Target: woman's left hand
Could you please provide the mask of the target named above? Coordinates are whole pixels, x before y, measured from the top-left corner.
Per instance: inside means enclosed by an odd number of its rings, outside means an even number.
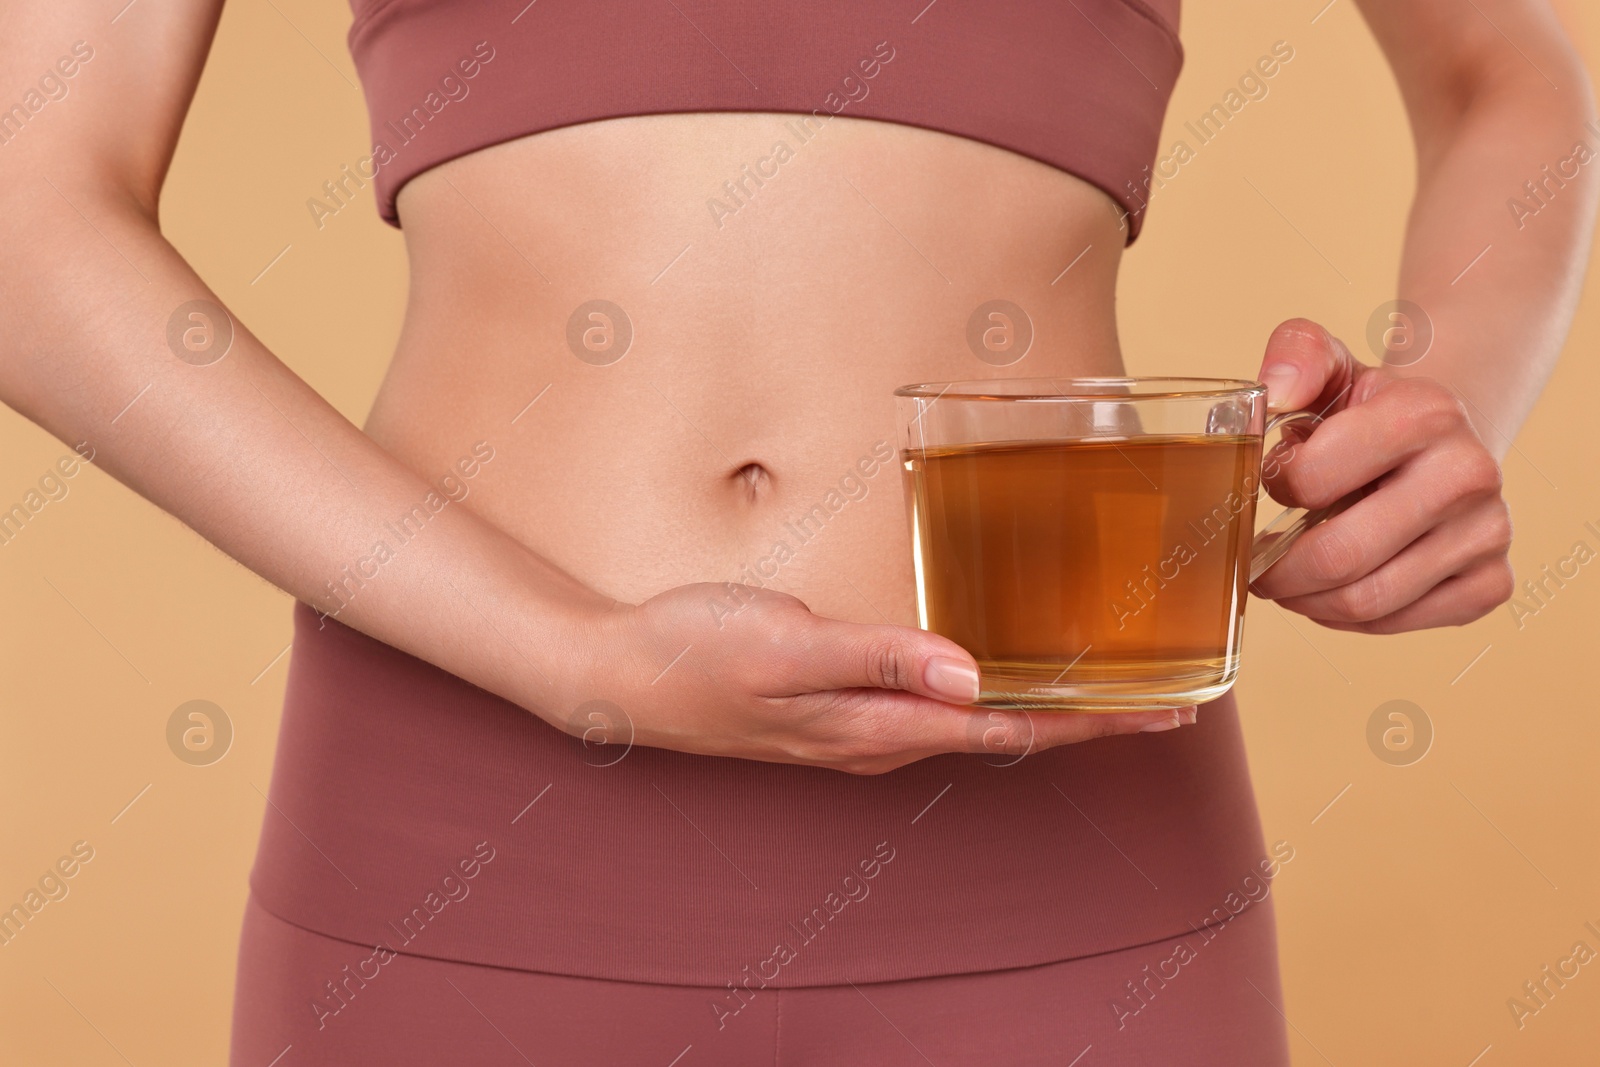
[[[1326,418],[1266,483],[1274,496],[1287,503],[1315,509],[1363,489],[1365,494],[1343,512],[1306,532],[1251,588],[1255,593],[1331,628],[1369,633],[1390,633],[1473,622],[1507,601],[1515,590],[1508,555],[1513,528],[1501,490],[1501,466],[1479,436],[1460,397],[1439,381],[1360,364],[1341,341],[1313,322],[1292,318],[1279,326],[1270,337],[1259,378],[1268,386],[1271,411],[1311,410]]]

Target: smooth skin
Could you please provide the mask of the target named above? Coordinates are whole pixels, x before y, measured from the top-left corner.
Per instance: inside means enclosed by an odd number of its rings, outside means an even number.
[[[0,75],[28,85],[78,38],[97,47],[67,100],[46,109],[0,152],[0,399],[70,445],[87,444],[98,465],[290,595],[330,609],[325,583],[368,551],[383,523],[405,512],[481,437],[497,442],[496,464],[337,614],[339,621],[448,670],[566,729],[578,704],[603,697],[630,711],[638,744],[878,774],[935,753],[974,750],[975,663],[959,646],[915,627],[898,472],[891,470],[743,609],[719,626],[709,600],[880,438],[892,438],[887,396],[902,382],[983,376],[1119,374],[1113,298],[1123,225],[1109,196],[1071,176],[995,148],[924,130],[838,118],[758,201],[711,231],[704,197],[771,145],[774,115],[668,115],[576,126],[479,151],[418,176],[399,197],[413,275],[404,333],[364,433],[328,404],[242,326],[227,358],[201,369],[173,358],[164,334],[174,307],[213,294],[159,231],[159,192],[219,17],[221,0],[136,4],[110,26],[104,4],[66,0],[6,8],[0,28]],[[1550,372],[1572,318],[1594,218],[1597,168],[1587,168],[1513,238],[1503,203],[1546,162],[1565,157],[1596,109],[1583,67],[1542,0],[1477,0],[1481,18],[1450,0],[1369,1],[1360,7],[1395,71],[1415,133],[1419,175],[1397,292],[1428,309],[1438,339],[1425,361],[1406,368],[1363,368],[1319,325],[1292,318],[1269,337],[1262,373],[1277,409],[1325,408],[1329,415],[1273,487],[1285,499],[1314,504],[1362,489],[1361,502],[1301,540],[1256,589],[1333,628],[1385,632],[1470,622],[1510,596],[1509,535],[1497,464]],[[1055,345],[1011,369],[987,368],[955,344],[970,310],[995,291],[1016,294]],[[576,304],[613,293],[640,325],[639,350],[601,373],[563,350],[564,323]],[[1192,710],[1112,715],[1010,714],[1018,746],[1035,749],[1195,721]],[[1491,241],[1495,249],[1454,285],[1460,269]],[[509,420],[548,384],[534,416]],[[1087,246],[1065,283],[1046,283]]]

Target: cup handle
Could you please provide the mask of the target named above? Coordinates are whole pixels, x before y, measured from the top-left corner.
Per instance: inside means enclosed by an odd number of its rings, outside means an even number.
[[[1310,528],[1343,511],[1363,495],[1361,491],[1357,491],[1329,505],[1314,509],[1292,507],[1285,509],[1255,535],[1251,551],[1249,580],[1253,583],[1283,556],[1300,536]],[[1262,437],[1291,424],[1304,421],[1310,429],[1324,421],[1320,415],[1308,410],[1278,414],[1267,422]]]

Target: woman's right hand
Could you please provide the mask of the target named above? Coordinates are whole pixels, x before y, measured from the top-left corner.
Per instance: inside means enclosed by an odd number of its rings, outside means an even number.
[[[957,752],[1004,752],[1019,755],[1108,735],[1169,728],[1194,721],[1195,709],[1118,713],[1020,712],[967,706],[978,696],[978,670],[972,657],[950,639],[908,626],[851,623],[818,616],[795,596],[749,586],[701,583],[670,589],[638,605],[617,605],[597,618],[584,641],[592,661],[576,680],[574,705],[602,699],[622,709],[630,723],[632,743],[687,752],[826,767],[857,774],[882,773],[934,754]],[[590,724],[578,716],[566,729],[580,735]]]

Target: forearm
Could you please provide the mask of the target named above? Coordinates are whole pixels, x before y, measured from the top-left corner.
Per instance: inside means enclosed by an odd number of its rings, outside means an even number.
[[[342,622],[528,707],[558,704],[576,622],[610,603],[491,525],[436,486],[445,476],[470,486],[459,469],[411,472],[343,417],[234,320],[232,348],[213,363],[205,352],[181,359],[168,344],[168,321],[179,306],[198,297],[221,304],[136,206],[55,178],[56,191],[38,174],[15,181],[0,200],[0,319],[0,397],[262,577]],[[472,445],[483,436],[466,429],[460,451],[473,464]]]
[[[1432,346],[1422,359],[1396,368],[1403,375],[1427,375],[1448,384],[1463,398],[1480,436],[1497,457],[1503,457],[1553,369],[1569,329],[1579,297],[1600,191],[1600,128],[1587,78],[1576,59],[1558,65],[1546,54],[1540,65],[1560,88],[1555,89],[1530,67],[1483,87],[1455,120],[1419,136],[1418,184],[1405,238],[1397,295],[1421,307],[1433,329]]]

